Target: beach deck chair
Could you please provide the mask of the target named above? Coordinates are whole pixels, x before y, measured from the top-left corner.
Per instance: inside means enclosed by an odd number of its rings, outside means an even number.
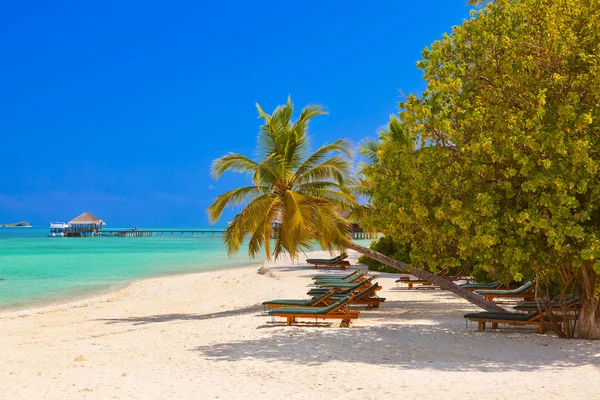
[[[368,274],[368,270],[362,270],[360,273],[354,274],[351,277],[341,278],[334,276],[315,278],[313,276],[314,284],[318,286],[322,286],[322,284],[329,283],[337,283],[335,282],[344,283],[357,283],[361,281],[366,279],[366,275]]]
[[[307,259],[306,262],[312,265],[316,268],[319,266],[338,266],[342,268],[340,269],[344,269],[351,264],[344,259],[348,257],[346,253],[339,254],[340,255],[330,259]]]
[[[475,313],[471,313],[464,315],[464,318],[478,323],[478,331],[485,331],[487,323],[491,323],[492,329],[498,329],[498,324],[519,325],[538,325],[538,333],[545,333],[540,319],[540,314],[538,310],[526,314],[524,313],[513,313],[509,312],[503,313],[479,312]]]
[[[371,286],[371,282],[378,276],[374,275],[365,280],[349,286],[346,284],[330,284],[330,286],[318,287],[310,289],[307,293],[310,296],[319,296],[331,289],[335,288],[339,289],[337,294],[346,296],[352,295],[357,293]],[[378,287],[374,290],[380,290],[382,286],[376,285]]]
[[[331,278],[335,277],[336,278],[345,280],[350,279],[356,275],[359,274],[367,273],[368,271],[369,270],[359,268],[347,275],[341,275],[329,273],[330,274],[319,274],[312,276],[312,279],[315,280]]]
[[[519,311],[529,312],[538,310],[540,306],[542,309],[549,308],[560,311],[561,309],[561,305],[559,302],[561,296],[554,296],[551,302],[548,301],[548,299],[537,299],[540,301],[524,301],[519,303],[512,308]],[[578,296],[573,295],[567,297],[562,305],[565,309],[565,311],[576,311],[580,309],[581,305]]]
[[[358,279],[354,282],[350,282],[341,280],[326,280],[315,282],[316,288],[348,288],[357,285],[365,284],[365,282],[370,282],[379,276],[378,274],[375,274],[366,279]]]
[[[484,289],[476,290],[473,292],[482,296],[489,301],[493,301],[496,299],[517,298],[521,298],[524,300],[531,300],[535,298],[534,287],[536,281],[529,281],[524,284],[518,288],[511,290],[488,290]]]
[[[443,278],[449,281],[454,281],[465,280],[468,284],[472,278],[471,276],[468,276],[464,274],[467,269],[467,265],[464,265],[459,272],[455,275],[442,275]]]
[[[488,283],[468,283],[461,285],[460,286],[470,291],[481,290],[489,290],[498,289],[501,285],[500,281],[496,280],[496,281]]]
[[[359,317],[360,313],[359,311],[349,311],[346,307],[351,298],[349,296],[345,296],[332,305],[325,307],[285,307],[274,309],[269,311],[269,315],[276,317],[286,318],[286,324],[289,326],[299,318],[308,319],[313,319],[317,321],[320,319],[341,319],[340,327],[348,327],[352,319],[355,319]]]
[[[409,275],[401,275],[399,279],[394,282],[399,283],[404,283],[408,285],[408,289],[412,289],[415,284],[420,286],[414,288],[423,287],[434,288],[433,283],[429,281],[425,280],[411,280]],[[442,277],[448,274],[448,268],[443,268],[434,275]]]
[[[370,310],[374,308],[379,308],[380,304],[386,301],[386,298],[382,298],[377,296],[376,292],[379,287],[379,283],[374,283],[374,284],[355,294],[350,301],[350,304],[357,305],[365,305],[367,310]],[[332,300],[337,298],[341,295],[333,295]]]
[[[335,301],[340,300],[331,301],[332,296],[334,296],[339,289],[335,288],[309,299],[278,299],[266,301],[262,303],[266,308],[272,309],[284,307],[310,307],[327,306],[331,305]]]

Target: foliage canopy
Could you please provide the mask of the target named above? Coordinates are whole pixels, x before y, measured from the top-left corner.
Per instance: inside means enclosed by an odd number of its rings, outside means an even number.
[[[526,279],[536,275],[539,279],[581,289],[591,313],[600,321],[598,307],[600,263],[600,235],[598,230],[600,221],[600,8],[597,1],[500,0],[472,13],[473,17],[424,50],[418,66],[422,70],[428,87],[420,96],[411,95],[399,105],[402,128],[415,146],[397,146],[383,140],[377,154],[379,161],[365,170],[372,192],[374,210],[371,222],[402,243],[411,244],[411,259],[414,266],[432,270],[474,261],[490,274],[505,281]]]

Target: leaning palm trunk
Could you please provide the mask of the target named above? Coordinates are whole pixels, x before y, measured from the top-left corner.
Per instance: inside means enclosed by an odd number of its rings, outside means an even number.
[[[408,264],[398,261],[370,249],[359,245],[353,242],[349,242],[348,247],[368,257],[383,263],[402,272],[411,274],[420,279],[428,281],[454,293],[472,303],[490,312],[506,312],[506,310],[492,302],[486,300],[482,297],[469,291],[458,285],[441,277],[426,271],[413,268]]]

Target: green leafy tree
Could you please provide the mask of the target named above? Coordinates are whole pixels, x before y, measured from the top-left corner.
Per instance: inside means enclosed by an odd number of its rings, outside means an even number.
[[[440,265],[459,265],[471,259],[491,275],[505,281],[538,278],[540,290],[558,284],[562,297],[574,290],[580,294],[583,304],[578,323],[578,337],[593,339],[600,338],[600,203],[600,129],[600,8],[596,1],[505,0],[489,3],[485,8],[473,12],[473,17],[423,51],[423,60],[418,62],[428,86],[421,96],[412,95],[400,104],[402,128],[421,150],[416,151],[382,142],[378,162],[366,171],[373,193],[371,222],[399,241],[412,244],[411,261],[416,268],[433,269]],[[556,329],[560,336],[571,335],[567,326]]]
[[[212,223],[218,220],[226,206],[242,208],[225,230],[224,240],[230,253],[237,252],[244,240],[249,240],[249,255],[254,258],[263,247],[268,258],[276,258],[286,251],[293,259],[298,258],[299,252],[312,249],[315,242],[328,251],[350,248],[402,271],[433,282],[490,311],[502,311],[500,307],[456,285],[429,272],[413,268],[407,264],[351,242],[348,222],[340,216],[340,212],[360,209],[350,188],[354,183],[349,174],[350,168],[348,145],[343,139],[321,147],[312,154],[309,150],[309,141],[307,130],[310,119],[324,113],[320,106],[307,106],[301,111],[297,120],[292,120],[293,106],[289,97],[287,103],[278,107],[271,115],[267,114],[257,105],[259,115],[264,121],[258,137],[258,161],[239,154],[229,154],[213,161],[212,172],[217,179],[226,171],[244,173],[252,179],[251,185],[232,190],[219,196],[207,210]]]

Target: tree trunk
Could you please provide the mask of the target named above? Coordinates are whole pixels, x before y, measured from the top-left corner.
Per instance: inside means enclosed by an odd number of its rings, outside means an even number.
[[[600,299],[596,297],[596,293],[599,277],[591,267],[582,267],[582,294],[581,298],[582,304],[578,319],[577,326],[578,337],[583,339],[594,340],[600,339]]]
[[[600,340],[600,309],[598,301],[590,300],[591,301],[584,302],[580,311],[577,324],[578,337],[583,339],[594,340]]]
[[[482,297],[465,289],[458,285],[441,277],[426,271],[413,268],[408,264],[398,261],[365,247],[359,245],[351,241],[348,247],[366,256],[399,270],[401,272],[408,273],[415,276],[420,279],[428,281],[454,293],[472,303],[490,312],[508,312],[494,303],[486,300]]]

